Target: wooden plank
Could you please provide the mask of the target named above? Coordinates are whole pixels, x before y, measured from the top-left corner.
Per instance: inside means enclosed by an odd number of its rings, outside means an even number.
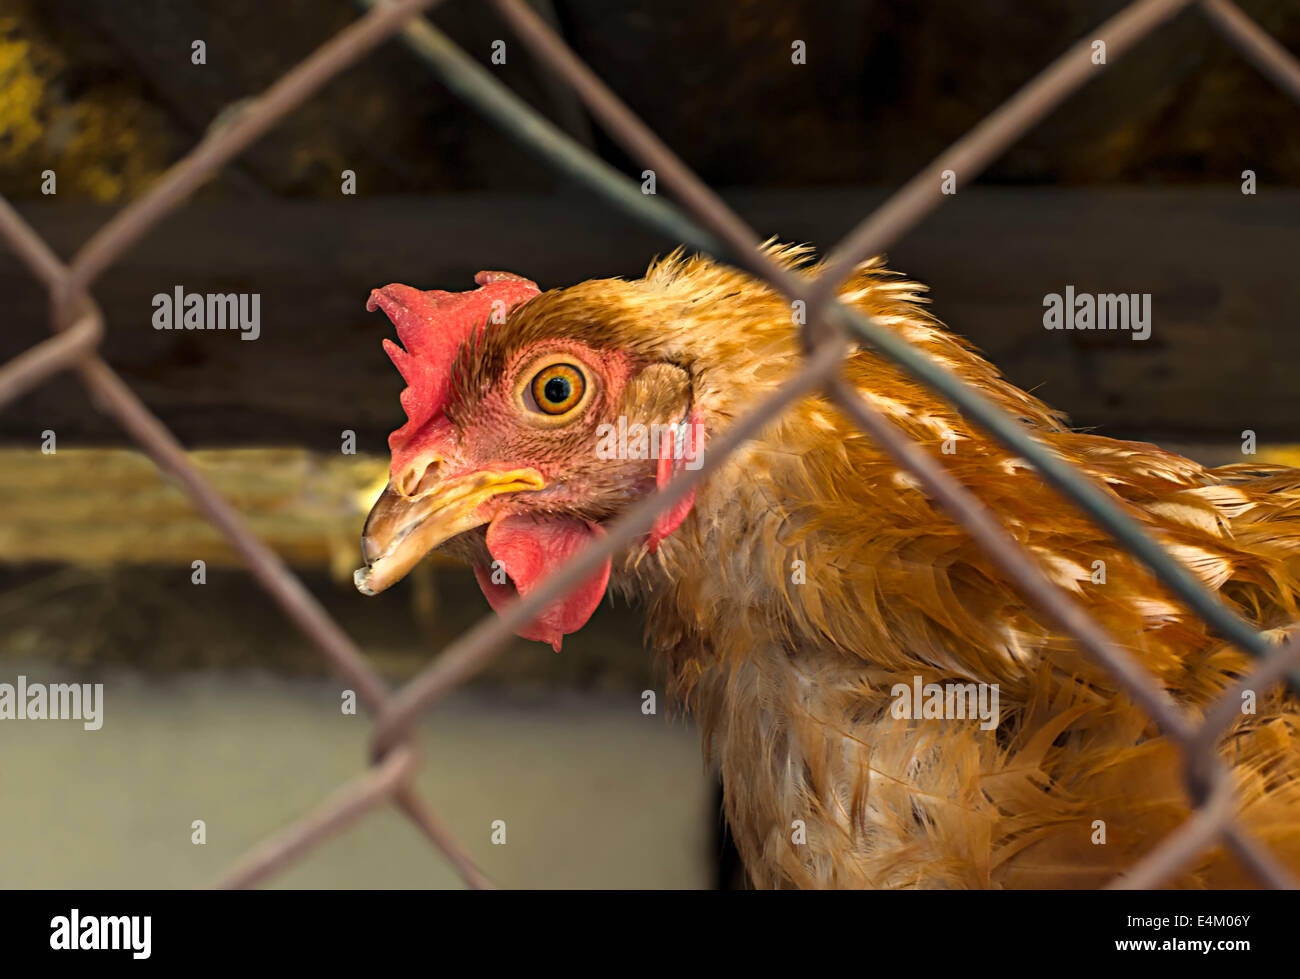
[[[0,448],[0,561],[17,564],[54,562],[82,566],[146,565],[187,566],[199,559],[214,567],[243,566],[224,538],[175,483],[161,475],[148,458],[133,449],[61,449],[51,455],[31,450]],[[348,581],[360,561],[359,542],[363,518],[386,481],[387,461],[379,457],[312,454],[302,449],[262,448],[195,451],[189,458],[223,496],[246,517],[252,529],[288,562],[301,567],[326,567],[338,581]]]

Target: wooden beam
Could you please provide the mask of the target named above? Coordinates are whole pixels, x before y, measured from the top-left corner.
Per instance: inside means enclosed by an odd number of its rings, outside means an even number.
[[[95,285],[109,325],[103,353],[188,445],[301,445],[323,453],[336,452],[343,430],[356,431],[359,451],[383,455],[386,435],[403,421],[397,398],[402,383],[378,345],[392,330],[383,316],[363,311],[369,289],[396,280],[427,288],[464,289],[478,269],[508,268],[554,287],[597,276],[634,275],[674,244],[631,224],[587,195],[545,197],[491,194],[428,198],[199,203],[169,218]],[[1084,190],[966,189],[895,247],[890,265],[930,284],[935,313],[984,349],[1012,380],[1069,413],[1076,424],[1123,436],[1227,442],[1255,429],[1262,444],[1300,437],[1294,378],[1300,359],[1300,278],[1290,272],[1300,220],[1300,192],[1261,187],[1259,196],[1242,196],[1234,183],[1226,190],[1162,189]],[[731,200],[761,232],[827,247],[885,196],[878,190],[737,192]],[[64,377],[0,411],[0,442],[35,447],[43,430],[54,429],[67,447],[123,444],[120,433],[91,407],[74,381]],[[165,333],[150,328],[151,297],[179,285],[196,292],[255,292],[261,294],[261,338],[242,343],[236,333]],[[1152,293],[1152,338],[1137,343],[1126,333],[1053,332],[1043,329],[1043,297],[1071,285],[1081,291]],[[7,254],[0,257],[0,288],[7,300],[0,356],[10,357],[46,335],[47,298]],[[103,210],[37,201],[21,209],[67,255],[107,216]]]
[[[161,475],[146,456],[132,449],[60,449],[51,455],[31,450],[0,449],[0,562],[53,562],[92,567],[119,565],[187,565],[199,559],[215,568],[243,565],[222,536],[192,504],[183,490]],[[301,449],[259,448],[195,451],[189,457],[222,494],[243,513],[253,529],[289,563],[307,567],[328,567],[338,580],[348,580],[360,561],[359,542],[364,516],[386,481],[387,460],[377,457],[314,454]]]

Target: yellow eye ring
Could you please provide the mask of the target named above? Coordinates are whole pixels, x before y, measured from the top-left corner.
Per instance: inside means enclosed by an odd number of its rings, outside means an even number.
[[[586,390],[585,377],[580,369],[569,363],[555,363],[545,367],[535,375],[530,383],[530,392],[537,409],[544,414],[552,416],[562,415],[570,411],[582,401]]]

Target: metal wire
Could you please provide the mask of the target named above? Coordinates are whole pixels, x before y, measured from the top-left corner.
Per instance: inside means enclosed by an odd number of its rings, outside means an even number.
[[[1104,39],[1112,59],[1193,4],[1215,28],[1288,92],[1300,100],[1300,63],[1229,0],[1137,0],[1072,48],[896,193],[834,248],[818,279],[808,282],[774,263],[759,249],[761,238],[660,141],[522,0],[493,0],[497,9],[541,61],[569,86],[628,153],[655,171],[700,222],[640,188],[533,111],[419,15],[439,0],[357,0],[370,10],[210,133],[146,193],[105,224],[66,265],[6,202],[0,199],[0,235],[50,292],[52,336],[0,367],[0,406],[61,370],[75,368],[94,397],[164,470],[172,474],[247,563],[252,573],[375,715],[372,767],[307,816],[254,849],[223,879],[222,886],[245,887],[260,883],[375,807],[391,802],[416,823],[470,887],[491,886],[462,847],[414,791],[413,725],[423,710],[486,664],[521,626],[618,550],[645,534],[657,514],[673,504],[795,402],[822,389],[963,527],[1039,611],[1106,669],[1181,749],[1193,814],[1111,886],[1148,887],[1165,883],[1207,847],[1221,841],[1266,886],[1295,887],[1285,868],[1235,822],[1234,780],[1216,756],[1216,746],[1236,715],[1242,690],[1261,691],[1286,676],[1300,677],[1300,637],[1275,646],[1223,605],[1103,492],[1030,436],[1020,424],[879,323],[837,303],[836,289],[855,267],[912,228],[943,201],[938,175],[951,168],[965,184],[1099,70],[1089,59],[1092,39]],[[807,302],[806,361],[794,375],[715,439],[701,469],[685,472],[612,523],[604,537],[594,541],[503,614],[485,617],[402,689],[392,693],[350,639],[284,564],[187,460],[180,444],[97,353],[106,329],[89,288],[122,254],[190,193],[338,73],[397,31],[452,89],[534,151],[635,218],[764,279],[788,297]],[[1001,442],[1036,466],[1042,476],[1151,569],[1158,579],[1220,634],[1264,662],[1195,718],[1186,711],[1062,589],[1049,581],[1034,560],[963,485],[847,385],[839,375],[852,338],[866,342],[948,400]]]

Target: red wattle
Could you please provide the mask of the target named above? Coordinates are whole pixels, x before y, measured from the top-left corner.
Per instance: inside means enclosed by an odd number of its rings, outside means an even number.
[[[487,531],[487,546],[494,560],[509,577],[507,581],[493,581],[494,569],[474,566],[475,575],[489,604],[499,613],[521,596],[527,596],[554,569],[562,564],[591,540],[605,533],[599,525],[567,517],[536,518],[517,514],[499,517],[491,522]],[[577,631],[587,622],[603,598],[611,572],[611,562],[607,558],[598,571],[574,587],[565,598],[546,607],[538,617],[516,631],[522,638],[549,643],[559,652],[563,636]]]

